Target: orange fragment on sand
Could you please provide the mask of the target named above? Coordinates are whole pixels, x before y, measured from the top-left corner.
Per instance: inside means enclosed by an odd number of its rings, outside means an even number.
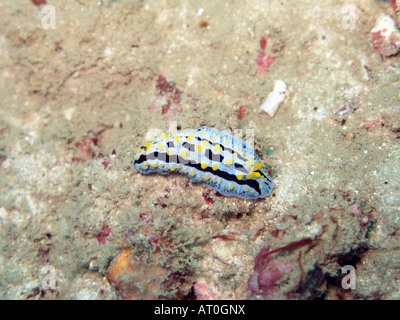
[[[135,270],[131,262],[131,254],[132,256],[131,248],[122,248],[117,254],[112,261],[108,270],[107,275],[107,281],[117,289],[121,295],[122,299],[127,300],[136,299],[132,292],[131,286],[123,280],[121,276],[134,273]]]
[[[157,299],[156,294],[162,282],[165,281],[166,273],[164,269],[160,266],[151,264],[144,266],[140,260],[132,254],[132,249],[129,247],[120,250],[110,264],[107,274],[107,281],[117,289],[124,300],[144,300]]]

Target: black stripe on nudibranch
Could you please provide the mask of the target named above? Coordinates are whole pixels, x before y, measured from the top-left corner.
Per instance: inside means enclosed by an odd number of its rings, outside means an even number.
[[[248,174],[250,172],[240,164],[239,163],[235,163],[234,165],[236,170],[238,170],[244,173],[244,174]]]
[[[207,141],[210,145],[214,147],[215,145],[219,145],[223,151],[225,151],[231,153],[232,155],[236,152],[234,150],[230,148],[223,145],[223,144],[216,142],[212,142],[211,140],[203,139],[205,138],[196,137],[197,140],[201,143],[203,141]],[[244,161],[248,160],[247,159],[243,157],[239,154],[237,154],[237,156],[240,160]]]
[[[223,158],[224,157],[218,154],[214,154],[210,149],[208,149],[204,152],[205,158],[206,158],[212,161],[221,162]]]
[[[185,159],[178,155],[171,156],[166,153],[155,152],[146,155],[142,155],[140,159],[136,163],[142,163],[149,160],[161,160],[167,163],[172,164],[180,164],[185,163],[186,166],[197,169],[197,170],[210,173],[220,178],[224,179],[228,181],[235,182],[241,185],[246,185],[254,189],[260,194],[260,187],[257,181],[253,180],[238,180],[236,175],[230,174],[218,169],[214,170],[210,167],[202,168],[200,163],[195,163],[197,162],[191,160]]]
[[[191,144],[187,142],[186,142],[182,144],[182,148],[183,147],[189,150],[190,151],[195,151],[195,145],[193,144]]]
[[[173,142],[171,141],[170,140],[167,144],[168,148],[174,148],[175,146]]]

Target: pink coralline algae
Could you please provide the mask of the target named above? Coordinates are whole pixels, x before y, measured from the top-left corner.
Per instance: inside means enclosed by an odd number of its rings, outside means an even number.
[[[266,47],[267,41],[265,37],[262,37],[260,40],[260,44],[261,50],[262,50],[264,51]]]
[[[400,12],[400,0],[391,0],[391,4],[393,9],[397,12]]]
[[[281,283],[288,282],[289,276],[293,269],[299,267],[298,265],[293,266],[291,263],[285,263],[273,258],[274,255],[281,252],[292,250],[311,243],[313,240],[310,238],[303,238],[303,239],[289,243],[288,245],[272,250],[267,247],[262,249],[255,259],[254,273],[250,276],[248,284],[253,294],[265,296],[263,297],[269,299],[273,299],[278,291],[279,291]]]
[[[162,119],[165,121],[171,119],[167,114],[175,115],[182,112],[180,107],[178,108],[181,101],[183,91],[177,88],[173,82],[169,82],[163,75],[159,75],[156,81],[156,89],[159,91],[155,99],[156,101],[162,98],[166,99],[165,104],[161,106],[161,114],[166,116]],[[155,110],[157,107],[157,103],[153,102],[149,107],[149,110]]]
[[[251,276],[249,280],[249,286],[252,292],[257,295],[262,295],[267,298],[273,298],[275,293],[279,287],[279,283],[286,274],[292,271],[292,264],[285,264],[279,261],[271,260],[271,255],[268,248],[263,248],[257,256],[255,260],[255,265],[254,272]]]
[[[237,112],[237,116],[238,120],[242,120],[243,119],[245,114],[245,110],[244,106],[241,105],[238,110]]]
[[[101,244],[106,244],[106,239],[112,232],[111,228],[108,226],[104,226],[106,227],[103,227],[101,232],[97,235],[97,239],[100,245]]]
[[[96,133],[95,131],[89,130],[86,135],[82,137],[79,141],[75,143],[76,150],[75,151],[75,156],[70,160],[73,162],[84,162],[88,160],[97,158],[104,160],[100,163],[104,166],[104,169],[107,169],[111,162],[112,157],[116,155],[115,149],[113,149],[111,155],[105,155],[100,151],[97,155],[95,149],[98,149],[102,147],[102,131]]]
[[[396,21],[389,15],[385,13],[379,16],[374,27],[370,32],[369,36],[369,40],[371,44],[373,50],[377,52],[382,58],[391,56],[397,54],[400,50],[400,31],[396,25]]]
[[[262,37],[260,41],[260,46],[261,50],[257,58],[257,72],[256,76],[259,77],[267,73],[269,67],[275,59],[271,56],[269,54],[265,53],[265,51],[267,44],[267,39],[263,37]]]
[[[46,4],[46,0],[32,0],[32,3],[37,6],[45,5]]]
[[[269,67],[275,59],[271,56],[264,53],[265,52],[260,52],[258,57],[257,58],[257,65],[258,67],[257,72],[257,76],[260,77],[266,73],[267,73]]]
[[[215,300],[217,299],[216,295],[205,283],[199,282],[195,282],[193,286],[197,301],[198,300]]]
[[[96,156],[96,154],[92,147],[93,146],[101,147],[102,143],[102,137],[100,133],[92,132],[94,131],[90,130],[87,132],[87,136],[82,137],[81,141],[76,142],[75,145],[77,151],[77,155],[76,156],[72,158],[72,162],[83,162],[87,160]]]

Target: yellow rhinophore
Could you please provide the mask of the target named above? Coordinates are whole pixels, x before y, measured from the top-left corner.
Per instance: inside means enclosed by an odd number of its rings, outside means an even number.
[[[202,170],[203,168],[204,170],[207,166],[207,164],[203,163],[201,165]]]
[[[214,171],[218,170],[218,166],[219,165],[215,164],[212,166],[212,168]]]

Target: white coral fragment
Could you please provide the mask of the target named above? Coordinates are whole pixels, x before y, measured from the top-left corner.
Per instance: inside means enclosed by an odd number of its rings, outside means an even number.
[[[278,109],[280,104],[283,102],[286,96],[287,86],[285,82],[281,80],[276,80],[275,82],[275,86],[273,91],[269,93],[267,98],[261,106],[259,110],[264,111],[269,114],[270,117],[274,117],[274,116]]]
[[[381,14],[378,18],[374,27],[370,32],[370,40],[373,49],[383,56],[390,56],[396,54],[400,49],[400,30],[396,26],[395,22],[391,16],[387,14]]]

